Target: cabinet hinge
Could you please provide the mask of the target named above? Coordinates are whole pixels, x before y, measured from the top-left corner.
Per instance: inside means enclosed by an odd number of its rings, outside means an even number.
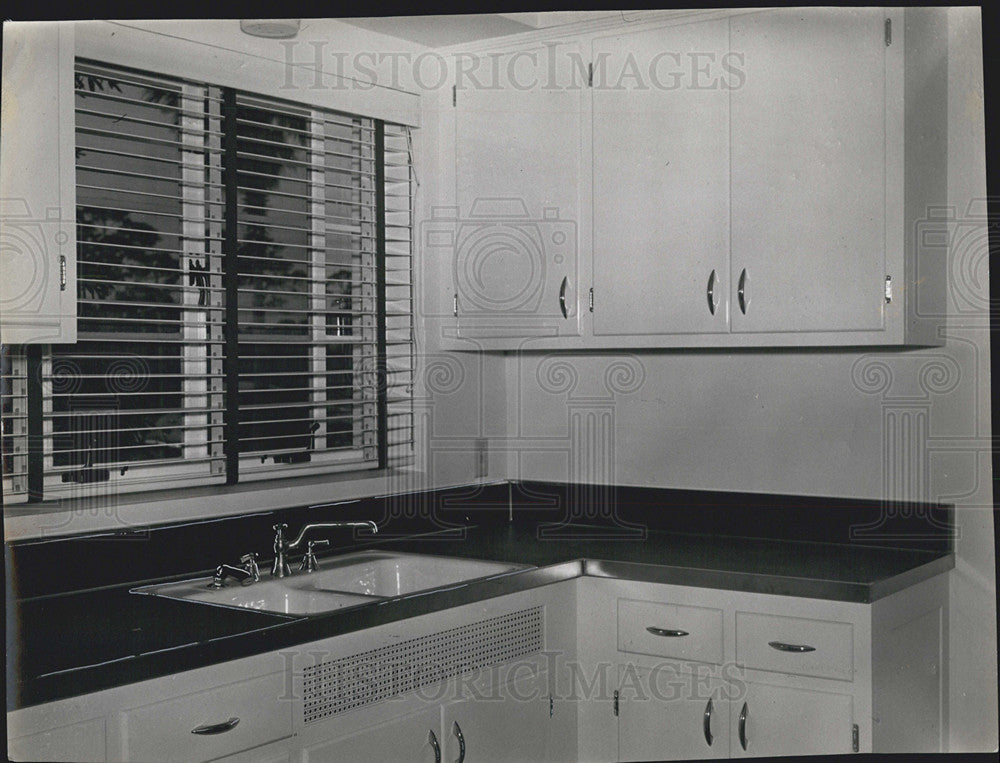
[[[618,717],[619,713],[619,691],[615,690],[613,697],[613,706],[614,716]]]
[[[588,86],[593,88],[594,65],[592,62],[588,64]]]
[[[594,313],[594,290],[592,286],[589,290],[589,312]]]
[[[550,718],[553,717],[554,711],[554,703],[553,698],[550,694],[549,699],[549,712]]]
[[[859,728],[858,724],[852,724],[852,749],[855,753],[859,752]]]
[[[887,47],[891,45],[892,41],[892,23],[891,18],[886,18],[885,23],[885,44]]]
[[[891,303],[892,299],[892,279],[890,275],[886,275],[885,279],[884,294],[885,303],[887,304]]]
[[[454,317],[458,318],[458,293],[456,292],[453,296],[453,313]]]
[[[453,107],[457,107],[457,85],[452,85],[452,99]]]
[[[63,255],[59,255],[59,266],[60,288],[61,291],[65,291],[67,284],[67,268],[66,257]]]

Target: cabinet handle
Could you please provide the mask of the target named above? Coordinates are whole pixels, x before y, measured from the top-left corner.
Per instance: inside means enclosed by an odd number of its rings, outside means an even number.
[[[647,626],[646,631],[654,635],[664,637],[681,637],[689,635],[689,633],[682,630],[666,629],[653,626]]]
[[[737,291],[738,300],[741,311],[744,315],[747,313],[747,309],[749,302],[746,291],[748,280],[747,270],[743,268],[738,284],[738,293]]]
[[[715,298],[716,270],[712,269],[708,282],[707,291],[707,297],[709,309],[711,314],[715,314],[717,304]]]
[[[457,763],[464,763],[465,755],[465,742],[463,734],[457,721],[455,721],[453,727],[453,734],[457,737],[459,744],[459,757]]]
[[[800,653],[811,652],[816,650],[816,648],[811,646],[791,644],[775,641],[768,642],[769,646],[779,651],[787,652]]]
[[[435,763],[441,763],[441,750],[436,736],[433,730],[429,730],[428,735],[428,743],[433,747]]]
[[[711,721],[713,708],[712,699],[709,699],[704,713],[703,724],[703,730],[705,739],[708,746],[711,746],[713,741],[713,736],[711,732]]]
[[[230,717],[227,721],[215,724],[202,725],[192,729],[191,733],[198,735],[214,735],[224,733],[229,731],[239,724],[239,717]]]
[[[748,709],[747,703],[744,702],[739,719],[739,741],[744,751],[746,751],[748,743],[746,732],[746,724]]]
[[[564,318],[568,318],[568,308],[566,300],[566,294],[568,283],[568,277],[564,277],[561,283],[559,295],[559,302],[561,311]]]

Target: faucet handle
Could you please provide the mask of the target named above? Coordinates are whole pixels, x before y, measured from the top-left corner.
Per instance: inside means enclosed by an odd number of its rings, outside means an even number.
[[[300,563],[300,571],[307,572],[312,572],[319,568],[319,565],[315,555],[314,548],[320,546],[329,546],[330,542],[328,539],[322,539],[318,540],[310,540],[307,544],[307,550]]]
[[[254,582],[259,581],[260,576],[258,564],[257,565],[258,553],[252,552],[242,556],[239,561],[244,565],[246,570],[251,574]]]

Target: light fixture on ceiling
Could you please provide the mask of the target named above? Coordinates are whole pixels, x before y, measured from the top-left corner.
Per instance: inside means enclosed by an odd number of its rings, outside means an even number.
[[[275,39],[286,39],[295,37],[299,30],[301,23],[301,19],[246,19],[240,21],[241,31],[252,36]]]

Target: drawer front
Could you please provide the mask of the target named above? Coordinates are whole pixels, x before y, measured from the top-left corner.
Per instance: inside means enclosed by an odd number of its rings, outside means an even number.
[[[283,672],[268,675],[140,707],[123,713],[125,759],[139,761],[164,760],[205,761],[277,740],[292,735],[292,705]],[[195,728],[215,733],[192,733]],[[229,728],[229,721],[234,718],[239,720]]]
[[[850,681],[854,679],[853,648],[853,627],[851,623],[741,612],[736,612],[736,640],[737,662],[747,668]]]
[[[716,664],[721,664],[723,657],[723,610],[626,599],[618,599],[618,649],[622,651]]]

